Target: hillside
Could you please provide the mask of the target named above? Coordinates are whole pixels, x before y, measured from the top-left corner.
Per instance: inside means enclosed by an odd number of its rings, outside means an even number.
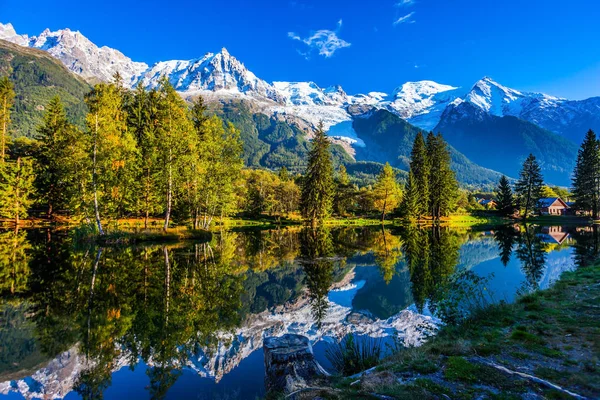
[[[407,170],[414,139],[418,132],[422,130],[410,124],[394,114],[385,110],[377,110],[366,117],[355,119],[353,125],[354,130],[365,143],[365,147],[356,147],[356,160],[368,160],[380,162],[387,162],[400,169]],[[458,181],[468,186],[490,186],[495,185],[500,177],[500,173],[482,167],[474,163],[454,148],[449,148],[452,160],[452,168],[456,173]]]
[[[44,51],[22,47],[0,39],[0,75],[8,75],[15,86],[16,97],[14,111],[12,115],[12,135],[33,137],[36,133],[36,127],[42,120],[44,108],[53,96],[59,95],[65,104],[68,115],[77,124],[82,125],[86,110],[83,100],[84,94],[91,88],[88,84],[65,68],[62,63],[54,58]]]
[[[542,128],[534,124],[512,116],[497,116],[484,112],[468,102],[463,102],[456,106],[448,108],[444,113],[440,122],[434,130],[443,133],[448,142],[472,161],[487,168],[501,171],[510,176],[517,177],[523,162],[530,153],[534,154],[539,160],[545,180],[550,183],[568,186],[577,156],[577,145],[566,139]]]

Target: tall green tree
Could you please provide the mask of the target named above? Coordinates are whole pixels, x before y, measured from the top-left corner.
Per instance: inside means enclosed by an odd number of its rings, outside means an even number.
[[[13,83],[5,76],[0,79],[0,131],[0,162],[5,162],[7,148],[10,138],[9,133],[10,121],[11,123],[10,115],[11,109],[14,104],[15,93]]]
[[[543,178],[541,173],[541,169],[534,155],[530,154],[524,162],[519,178],[515,186],[515,193],[517,194],[519,202],[519,206],[524,209],[524,218],[527,218],[530,212],[534,210],[541,196],[543,184]]]
[[[147,228],[150,215],[162,211],[161,193],[159,189],[158,145],[157,135],[160,110],[160,99],[158,91],[154,89],[148,91],[144,88],[144,84],[140,81],[131,95],[127,104],[128,127],[135,138],[138,150],[137,156],[138,172],[137,188],[138,194],[136,203],[144,218],[144,227]]]
[[[97,227],[100,234],[104,234],[101,219],[101,211],[113,217],[118,217],[130,203],[135,189],[135,162],[137,149],[135,140],[127,128],[127,117],[124,105],[123,89],[114,84],[101,83],[96,85],[90,93],[85,98],[89,111],[86,117],[91,152],[93,207]]]
[[[384,221],[387,213],[398,207],[401,197],[401,190],[396,178],[396,174],[390,164],[386,163],[378,177],[373,189],[374,201],[374,205],[381,213],[381,221]]]
[[[228,216],[236,210],[236,186],[241,177],[241,170],[243,166],[242,154],[243,148],[240,133],[231,123],[224,124],[222,120],[216,116],[212,116],[203,123],[204,135],[199,144],[199,152],[203,167],[200,183],[202,190],[199,199],[199,215],[201,219],[199,226],[205,229],[209,227],[214,218]]]
[[[406,206],[407,214],[411,217],[418,219],[429,212],[430,186],[430,163],[427,148],[423,134],[420,131],[415,138],[411,154],[410,168],[409,170],[411,177],[407,182],[406,192],[408,196]]]
[[[330,143],[324,129],[322,121],[318,127],[313,138],[308,157],[308,163],[305,175],[302,183],[301,206],[302,216],[314,227],[329,216],[331,212],[334,195],[334,186],[333,169],[331,157],[329,149]]]
[[[33,164],[31,158],[24,158],[19,157],[14,161],[6,161],[0,165],[0,216],[12,219],[17,227],[21,219],[26,217],[29,208],[33,201],[34,185],[35,176],[33,170]]]
[[[496,191],[497,205],[497,209],[504,215],[509,215],[513,213],[514,209],[514,199],[513,192],[507,177],[503,175],[500,179]]]
[[[187,106],[184,101],[166,78],[161,79],[159,86],[160,102],[158,116],[158,128],[157,137],[159,144],[158,157],[160,162],[162,181],[161,189],[165,195],[164,205],[165,213],[163,230],[167,230],[171,218],[175,189],[174,184],[181,176],[182,168],[185,163],[186,157],[190,155],[194,149],[193,128],[188,112]]]
[[[66,113],[60,98],[56,95],[47,105],[43,123],[38,129],[39,150],[36,156],[36,184],[38,195],[47,206],[47,218],[52,218],[56,209],[64,209],[70,206],[74,198],[78,196],[81,180],[76,178],[82,171],[84,144],[81,132],[72,124],[68,121]]]
[[[600,144],[596,135],[592,130],[589,130],[578,152],[575,170],[573,176],[573,196],[575,199],[577,208],[584,211],[591,211],[593,218],[597,220],[600,209],[599,205],[600,199]]]
[[[454,206],[458,193],[458,183],[454,173],[451,168],[451,160],[447,145],[441,134],[435,135],[430,131],[426,144],[430,170],[429,175],[429,205],[430,213],[433,219],[439,221],[442,216],[447,216]]]

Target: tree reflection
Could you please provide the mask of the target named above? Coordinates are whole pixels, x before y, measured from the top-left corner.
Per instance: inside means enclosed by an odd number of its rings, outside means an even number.
[[[494,238],[498,245],[500,259],[503,265],[507,266],[510,260],[512,254],[513,248],[517,238],[517,235],[513,227],[500,227],[494,231]]]
[[[376,235],[371,247],[375,256],[375,263],[379,268],[386,284],[389,284],[396,273],[396,268],[402,258],[402,241],[400,236],[394,235],[382,226],[380,234]]]
[[[537,236],[534,227],[525,224],[518,239],[518,245],[515,252],[517,257],[521,262],[521,267],[526,277],[526,290],[530,291],[538,289],[540,280],[541,279],[546,261],[546,254],[544,244],[539,236]]]
[[[313,316],[319,328],[326,315],[328,307],[328,301],[327,296],[334,279],[333,244],[331,233],[326,227],[321,227],[314,229],[305,228],[300,235],[300,263],[303,267],[306,277],[306,284],[308,291]]]
[[[433,302],[436,298],[436,291],[447,282],[450,275],[454,272],[459,259],[460,242],[456,234],[448,229],[435,226],[428,228],[411,227],[404,232],[403,238],[405,258],[411,275],[413,298],[417,308],[421,313],[427,301]]]
[[[26,292],[28,286],[28,281],[30,274],[28,253],[31,249],[31,245],[28,239],[25,231],[18,229],[0,232],[0,294],[8,294],[13,295]]]

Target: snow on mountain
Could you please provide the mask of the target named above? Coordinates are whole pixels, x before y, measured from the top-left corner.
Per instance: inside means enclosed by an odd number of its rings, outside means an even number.
[[[68,28],[52,32],[48,29],[44,30],[39,36],[28,37],[27,35],[17,35],[11,24],[0,24],[0,38],[22,46],[40,49],[46,51],[59,60],[71,71],[87,79],[94,79],[102,81],[110,81],[115,73],[119,72],[127,85],[132,85],[147,68],[147,64],[133,61],[117,50],[107,47],[98,47],[78,31],[72,31]]]
[[[284,102],[283,97],[273,86],[258,78],[224,48],[218,54],[208,53],[201,58],[190,60],[175,60],[157,63],[143,73],[140,79],[146,87],[156,87],[162,77],[166,76],[177,91],[186,93],[207,91],[228,94],[246,94],[279,102]]]
[[[449,85],[440,84],[429,80],[415,82],[407,82],[394,91],[394,99],[390,104],[390,108],[402,118],[417,126],[427,130],[432,130],[439,120],[442,113],[447,105],[459,96],[460,89]]]
[[[374,109],[383,108],[395,113],[412,124],[425,130],[433,130],[439,122],[444,111],[463,102],[468,102],[483,112],[498,116],[510,115],[526,120],[578,142],[588,128],[600,128],[600,98],[572,101],[539,93],[522,92],[502,85],[487,77],[480,80],[468,91],[456,87],[427,80],[406,83],[397,88],[389,99],[386,93],[375,92],[349,96],[339,85],[323,89],[313,82],[275,82],[271,84],[259,78],[224,49],[217,53],[209,53],[197,59],[163,61],[150,66],[142,62],[134,62],[117,50],[105,46],[100,48],[80,33],[65,29],[52,32],[47,29],[38,36],[19,35],[11,24],[0,24],[0,38],[24,46],[45,50],[58,59],[71,71],[89,80],[110,81],[115,73],[119,72],[127,86],[132,87],[141,81],[148,87],[156,87],[161,77],[166,77],[182,95],[188,98],[198,94],[214,98],[247,98],[256,102],[264,113],[281,117],[288,121],[296,121],[309,132],[322,121],[326,129],[338,126],[335,136],[348,145],[362,145],[347,122]]]
[[[17,34],[12,24],[11,23],[5,24],[0,23],[0,38],[19,45],[24,46],[29,46],[29,39],[28,35],[21,35]]]

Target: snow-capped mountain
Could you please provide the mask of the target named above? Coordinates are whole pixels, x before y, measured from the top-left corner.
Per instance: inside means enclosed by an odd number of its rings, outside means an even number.
[[[137,81],[139,77],[148,67],[145,63],[133,61],[117,50],[107,47],[98,47],[92,42],[79,32],[65,29],[52,32],[47,29],[37,36],[18,35],[11,24],[0,24],[0,38],[22,46],[40,49],[46,51],[59,60],[71,71],[87,79],[105,81],[111,80],[115,73],[119,72],[126,83],[130,85]]]
[[[600,128],[600,98],[574,101],[538,93],[522,92],[502,85],[487,77],[480,80],[469,90],[429,81],[408,82],[400,86],[389,97],[386,93],[374,92],[364,95],[348,95],[339,85],[323,89],[313,82],[277,82],[269,83],[259,78],[224,49],[217,53],[209,53],[197,59],[163,61],[150,66],[142,62],[135,62],[117,50],[105,46],[100,48],[80,33],[65,29],[52,32],[47,29],[38,36],[19,35],[12,25],[0,23],[0,38],[24,46],[45,50],[58,59],[71,71],[89,80],[110,81],[116,72],[120,73],[126,85],[132,87],[141,82],[148,87],[156,87],[161,78],[167,77],[177,90],[188,98],[200,94],[210,97],[223,98],[242,97],[257,102],[262,112],[271,116],[276,115],[287,119],[301,119],[299,125],[313,128],[322,120],[326,129],[343,124],[373,109],[383,108],[396,114],[412,124],[425,130],[433,130],[438,124],[444,111],[466,101],[487,114],[495,116],[514,116],[578,142],[588,128]],[[361,143],[350,133],[338,136],[350,144]]]

